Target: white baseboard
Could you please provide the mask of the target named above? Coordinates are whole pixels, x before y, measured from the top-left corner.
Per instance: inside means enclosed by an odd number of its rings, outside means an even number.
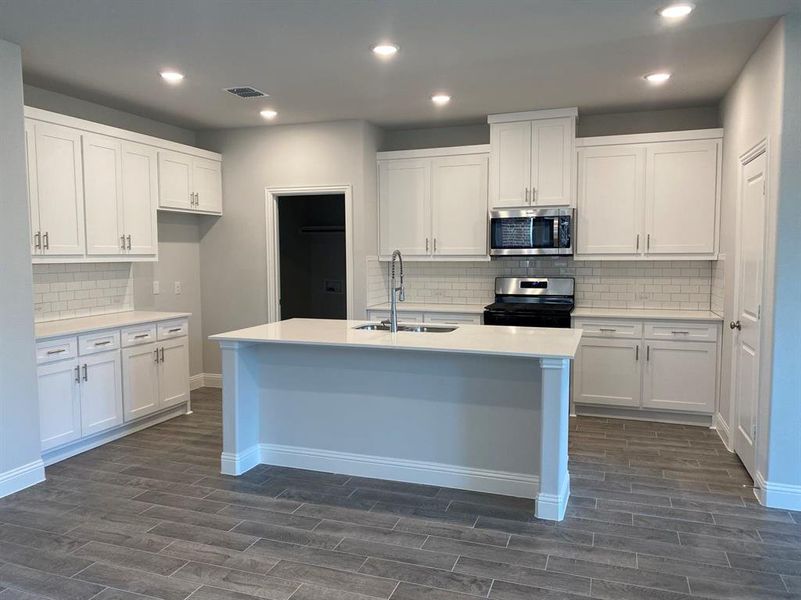
[[[204,379],[205,375],[202,373],[190,376],[189,381],[190,391],[196,390],[205,386]]]
[[[731,442],[730,430],[728,425],[722,417],[720,413],[714,413],[712,428],[716,430],[721,440],[728,451],[732,453],[735,452],[730,442]]]
[[[222,374],[204,373],[203,376],[203,383],[204,387],[218,388],[222,388]]]
[[[270,444],[261,444],[259,463],[376,478],[413,483],[433,485],[535,499],[539,490],[539,478],[533,475],[473,468],[455,465],[323,450],[301,447]],[[239,460],[247,461],[247,457],[240,456]]]
[[[0,474],[0,498],[15,493],[45,480],[44,463],[39,459]]]
[[[232,475],[236,476],[244,473],[261,463],[261,447],[257,444],[242,452],[237,454],[224,452],[221,455],[221,473],[227,475]]]
[[[568,476],[562,489],[558,495],[539,493],[536,498],[536,518],[545,519],[555,521],[560,521],[564,519],[568,503],[570,487],[570,480]]]
[[[755,484],[757,486],[756,495],[761,504],[767,507],[788,510],[801,511],[801,485],[784,484],[765,481],[762,473],[757,470]]]

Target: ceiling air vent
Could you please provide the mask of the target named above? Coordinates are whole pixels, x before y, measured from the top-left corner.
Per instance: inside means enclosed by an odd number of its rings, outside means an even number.
[[[265,97],[269,95],[259,90],[249,86],[237,86],[235,87],[225,88],[225,92],[226,91],[232,94],[241,98],[254,98]]]

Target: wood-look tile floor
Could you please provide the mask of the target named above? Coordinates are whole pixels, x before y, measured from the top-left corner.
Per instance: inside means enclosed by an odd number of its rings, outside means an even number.
[[[131,600],[146,598],[208,600],[366,600],[371,597],[398,600],[542,599],[565,600],[585,598],[671,600],[687,598],[744,599],[801,598],[801,513],[764,509],[755,503],[746,472],[709,429],[582,417],[571,422],[572,495],[566,520],[558,525],[531,518],[532,501],[433,487],[266,466],[257,467],[238,479],[218,475],[221,415],[218,390],[203,389],[193,393],[194,412],[47,468],[48,481],[0,501],[0,599]]]

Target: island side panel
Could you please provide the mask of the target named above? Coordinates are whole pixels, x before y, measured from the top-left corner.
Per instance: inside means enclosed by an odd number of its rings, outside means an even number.
[[[223,450],[221,456],[221,473],[228,475],[240,475],[260,463],[259,429],[260,396],[261,392],[253,369],[259,370],[258,364],[254,364],[254,358],[258,363],[260,346],[242,342],[221,342],[223,386]]]
[[[561,521],[564,517],[568,502],[570,487],[568,468],[568,461],[570,361],[566,359],[541,359],[542,381],[542,416],[539,436],[540,444],[540,486],[536,504],[536,516],[541,519]]]
[[[540,444],[541,376],[538,359],[456,353],[270,344],[263,344],[258,351],[260,368],[256,370],[261,397],[260,442],[263,463],[327,471],[535,498],[538,490]]]

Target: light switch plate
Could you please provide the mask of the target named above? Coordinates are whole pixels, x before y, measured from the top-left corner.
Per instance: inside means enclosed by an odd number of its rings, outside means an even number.
[[[154,280],[152,286],[152,292],[155,296],[156,295],[160,294],[160,284],[158,280]]]

